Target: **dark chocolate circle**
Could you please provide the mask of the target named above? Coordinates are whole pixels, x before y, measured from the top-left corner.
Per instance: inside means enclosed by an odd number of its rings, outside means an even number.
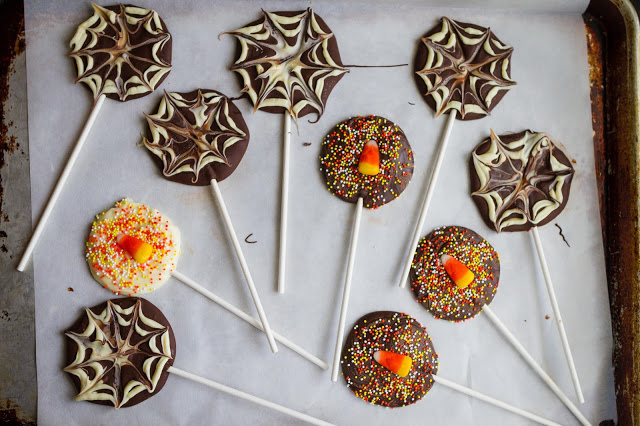
[[[158,107],[158,113],[162,102],[171,103],[175,111],[170,117],[167,109],[161,120],[147,114],[147,119],[149,123],[143,143],[149,150],[149,154],[166,179],[183,184],[201,186],[209,185],[213,178],[219,182],[229,177],[238,166],[247,148],[250,137],[249,130],[240,111],[230,98],[217,91],[208,89],[200,89],[185,93],[165,93]],[[219,101],[206,108],[207,119],[201,126],[197,124],[192,108],[210,96],[219,97]],[[158,133],[158,140],[154,142],[150,126],[152,125],[164,128],[169,136],[168,140],[162,135]],[[203,155],[223,160],[210,162],[196,174],[193,170],[197,168]],[[177,105],[171,97],[175,95],[184,98],[186,106]],[[178,171],[184,165],[191,166],[192,170]],[[225,144],[233,138],[238,140],[226,148]],[[203,146],[200,136],[204,137],[208,143]],[[152,151],[152,149],[163,151],[161,156]],[[233,130],[231,120],[240,131]],[[202,148],[206,145],[207,149]]]
[[[432,48],[443,54],[443,62],[437,67],[432,67],[433,73],[429,78],[432,85],[439,88],[439,83],[447,87],[451,97],[446,103],[450,101],[460,102],[464,105],[469,104],[475,104],[483,109],[488,113],[468,112],[463,115],[459,110],[455,119],[467,121],[483,118],[491,112],[504,96],[508,90],[499,90],[487,106],[487,96],[496,82],[499,86],[508,87],[516,84],[510,80],[506,80],[494,73],[502,70],[502,61],[507,60],[506,71],[510,77],[511,65],[510,59],[513,48],[508,48],[503,51],[496,43],[505,46],[489,29],[475,24],[459,22],[443,17],[441,22],[424,35],[418,45],[414,62],[414,79],[426,103],[439,115],[437,103],[429,88],[419,73],[426,66],[429,56],[429,48],[427,44],[427,38],[441,32],[445,21],[449,28],[449,33],[445,35],[442,42],[429,42]],[[477,49],[460,41],[461,35],[467,29],[477,30],[484,33],[484,37],[488,37],[491,43],[492,48],[500,52],[494,59],[484,50],[480,48],[485,42],[476,45]],[[453,47],[444,47],[450,40],[450,34],[456,35],[456,41]],[[477,77],[473,85],[470,80],[472,76]],[[461,74],[462,68],[467,68],[467,73]],[[442,95],[441,91],[436,91],[437,97]],[[490,68],[495,62],[494,72]],[[460,90],[461,82],[464,88]],[[466,33],[467,38],[471,35]]]
[[[250,49],[242,63],[260,64],[261,70],[256,65],[244,66],[236,63],[232,66],[232,70],[241,69],[248,74],[252,87],[257,94],[262,94],[267,84],[267,80],[261,75],[272,66],[269,61],[273,56],[278,54],[277,49],[277,40],[271,35],[265,40],[260,40],[262,48],[254,47]],[[332,34],[327,40],[327,53],[336,65],[343,68],[336,37],[323,19],[317,14],[313,13],[320,30],[326,34]],[[263,106],[259,104],[263,101],[270,99],[285,99],[284,95],[276,90],[269,90],[264,98],[259,102],[254,102],[255,108],[270,113],[279,114],[288,113],[289,109],[282,106]],[[344,73],[327,77],[324,81],[320,97],[323,110],[331,91],[343,77]],[[308,85],[314,70],[318,68],[310,59],[309,55],[305,53],[301,57],[303,68],[302,74]],[[305,105],[295,115],[295,119],[314,113],[320,117],[323,113],[310,105]],[[268,13],[285,17],[290,17],[312,13],[311,7],[306,10],[273,12]],[[294,105],[312,95],[304,90],[296,90],[291,103]],[[264,10],[262,17],[246,25],[245,28],[260,25],[271,20]],[[295,45],[297,37],[290,37],[277,32],[289,45]],[[306,40],[312,37],[319,40],[319,36],[314,28],[310,27],[314,36],[310,36],[305,30],[303,33]],[[242,49],[240,42],[237,38],[235,56],[239,59]],[[241,87],[246,83],[240,74],[235,73]],[[282,26],[288,30],[295,28],[297,23]],[[275,87],[285,88],[281,81],[276,83]],[[245,93],[246,97],[250,99],[249,95]],[[233,30],[227,33],[233,34]],[[317,96],[314,92],[312,96]]]
[[[505,231],[509,232],[526,231],[535,226],[543,226],[556,218],[564,209],[568,202],[572,180],[575,171],[571,160],[563,146],[544,133],[527,130],[514,134],[496,135],[492,132],[491,136],[482,141],[472,152],[470,160],[470,179],[472,198],[487,226],[498,232]],[[505,161],[501,161],[495,156],[481,164],[489,169],[489,177],[483,189],[475,162],[479,160],[478,156],[486,154],[489,149],[496,150]],[[551,201],[554,210],[535,210],[536,203]],[[555,193],[558,179],[563,179],[561,201]],[[507,220],[520,217],[522,223],[502,224]],[[527,149],[528,144],[536,145],[538,149],[531,149],[528,155],[522,150]],[[497,215],[493,220],[490,216],[489,201]],[[553,162],[562,166],[564,170],[553,170],[552,157]],[[503,206],[496,205],[494,199],[499,199]],[[541,216],[543,211],[549,211],[549,215]],[[548,145],[540,147],[541,141]],[[495,197],[487,199],[488,193]],[[527,161],[521,161],[522,156]]]
[[[361,116],[349,119],[336,125],[323,141],[320,156],[321,169],[327,186],[330,192],[347,202],[356,203],[359,197],[363,197],[363,206],[369,208],[377,208],[397,198],[405,189],[412,177],[414,165],[413,151],[404,133],[397,125],[385,118],[376,116]],[[374,176],[363,175],[358,170],[359,159],[365,143],[374,138],[378,143],[380,159],[380,173]]]
[[[103,80],[120,81],[127,82],[131,77],[138,76],[143,81],[146,72],[152,81],[152,77],[156,72],[151,67],[161,64],[163,68],[169,67],[169,71],[163,74],[152,86],[148,91],[126,95],[126,90],[122,90],[121,93],[104,93],[109,98],[121,101],[126,101],[143,97],[153,92],[166,78],[170,72],[172,56],[172,38],[165,23],[158,14],[159,26],[154,22],[151,16],[145,17],[143,21],[136,25],[122,19],[124,27],[110,23],[102,30],[96,33],[97,39],[95,46],[88,47],[93,38],[88,36],[79,52],[71,52],[69,56],[79,56],[80,52],[91,57],[94,64],[93,68],[98,70],[97,75]],[[111,57],[109,53],[116,53],[119,49],[114,42],[122,40],[127,40],[127,47],[131,48],[126,52],[127,58],[120,70],[120,74],[118,77],[118,68],[107,64]],[[124,17],[126,8],[139,6],[119,4],[102,8],[115,12]],[[152,34],[143,27],[148,23],[157,34]],[[101,88],[98,93],[94,93],[96,100],[102,92]],[[79,73],[77,81],[84,76]],[[97,12],[96,6],[94,6],[94,17]],[[86,67],[87,61],[82,59]]]
[[[341,356],[341,363],[343,375],[349,389],[358,397],[370,403],[394,408],[410,405],[420,400],[431,388],[434,382],[432,375],[437,373],[438,365],[438,356],[434,349],[432,341],[424,328],[414,319],[406,314],[389,311],[381,311],[368,314],[359,319],[347,337]],[[408,356],[412,359],[412,366],[406,377],[400,377],[376,362],[373,355],[379,349]]]
[[[87,339],[94,344],[102,343],[101,347],[106,348],[113,354],[120,352],[118,356],[122,360],[126,354],[128,362],[118,369],[112,360],[114,356],[93,359],[100,363],[105,369],[102,379],[103,384],[117,388],[117,395],[116,400],[118,405],[122,402],[123,390],[132,380],[136,380],[147,385],[151,384],[144,372],[143,367],[145,361],[157,357],[151,363],[152,370],[157,366],[160,359],[166,359],[159,379],[152,393],[146,389],[137,394],[119,407],[127,407],[135,405],[146,400],[162,389],[166,382],[168,375],[168,368],[174,363],[176,352],[176,345],[174,333],[167,319],[156,306],[144,299],[131,297],[113,299],[88,309],[95,315],[99,315],[106,309],[111,309],[112,320],[107,323],[99,322],[103,332],[107,336],[107,342],[98,341],[95,330]],[[79,334],[84,332],[89,324],[88,312],[86,310],[67,332],[66,359],[66,370],[80,393],[80,379],[69,371],[76,358],[78,344],[70,337],[69,333]],[[130,314],[122,314],[123,318],[133,320],[139,317],[140,311],[147,318],[161,325],[164,329],[154,329],[138,322],[139,327],[146,332],[152,332],[145,336],[135,333],[135,329],[130,325],[121,325],[114,321],[115,308],[126,309],[134,308]],[[159,356],[158,352],[152,350],[149,344],[149,340],[164,330],[168,330],[169,334],[170,357]],[[82,369],[91,380],[96,377],[91,365],[77,367],[72,369],[78,370]],[[115,405],[113,401],[96,399],[86,399],[90,402],[102,405]],[[83,360],[86,361],[92,354],[92,349],[86,349]],[[125,341],[136,349],[122,349]]]
[[[437,318],[457,322],[472,318],[480,312],[485,304],[491,303],[497,291],[500,273],[500,261],[497,253],[490,244],[478,234],[467,228],[455,226],[438,228],[420,240],[414,256],[410,275],[411,287],[416,299],[420,303]],[[467,287],[460,290],[449,276],[439,258],[445,254],[450,255],[465,265],[474,275],[474,281]]]

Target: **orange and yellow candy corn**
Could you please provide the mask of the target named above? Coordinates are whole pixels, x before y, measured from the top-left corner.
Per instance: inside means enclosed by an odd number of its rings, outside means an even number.
[[[380,162],[379,149],[378,145],[375,140],[369,140],[364,146],[359,159],[358,170],[361,174],[373,176],[380,173]]]
[[[453,280],[457,287],[462,289],[467,287],[473,282],[474,278],[474,274],[462,263],[455,258],[449,255],[443,254],[440,260],[449,276]]]
[[[374,360],[384,367],[401,377],[405,377],[410,371],[412,364],[412,360],[409,356],[387,351],[377,351],[373,353]]]
[[[153,247],[149,244],[135,237],[132,237],[124,234],[120,234],[117,238],[117,245],[128,253],[133,257],[135,261],[139,263],[143,263],[147,261],[151,256],[153,251]]]

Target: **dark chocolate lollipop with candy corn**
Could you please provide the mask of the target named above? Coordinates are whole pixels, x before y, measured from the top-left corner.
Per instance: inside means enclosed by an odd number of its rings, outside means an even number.
[[[377,208],[397,198],[405,189],[412,177],[414,160],[411,147],[403,131],[391,121],[379,116],[370,115],[355,117],[338,124],[334,128],[325,138],[322,144],[320,158],[322,171],[329,191],[345,201],[356,203],[359,198],[363,198],[364,207]]]
[[[506,327],[489,306],[496,294],[500,275],[500,263],[498,254],[489,243],[478,234],[466,228],[457,226],[447,226],[435,230],[425,237],[421,239],[414,255],[410,276],[411,284],[416,300],[420,303],[437,318],[457,322],[464,321],[474,317],[481,312],[485,314],[532,368],[576,417],[584,425],[590,424],[586,419],[547,373],[541,368],[518,340]]]
[[[382,117],[372,115],[355,117],[338,124],[323,140],[320,157],[321,168],[329,191],[343,200],[356,204],[355,216],[352,232],[340,315],[333,360],[332,381],[337,381],[340,351],[344,332],[345,322],[361,217],[363,205],[368,208],[375,209],[395,199],[404,191],[413,174],[413,153],[404,132],[392,122]]]
[[[411,271],[411,287],[417,301],[425,306],[435,317],[452,321],[463,321],[473,317],[479,313],[484,305],[491,303],[496,293],[500,275],[500,263],[498,254],[488,242],[472,230],[456,226],[449,226],[434,230],[420,241],[415,254]]]
[[[426,330],[420,323],[407,314],[390,311],[380,311],[367,314],[358,320],[347,337],[342,353],[342,367],[343,375],[348,387],[356,396],[373,405],[395,408],[413,404],[421,400],[431,389],[436,382],[457,391],[476,398],[545,425],[559,425],[556,423],[436,375],[439,365],[438,355]]]

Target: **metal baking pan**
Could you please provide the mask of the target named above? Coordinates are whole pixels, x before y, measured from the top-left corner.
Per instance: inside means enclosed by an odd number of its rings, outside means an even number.
[[[640,307],[640,216],[639,123],[640,114],[638,64],[640,57],[639,37],[640,29],[636,12],[629,0],[592,0],[584,16],[589,52],[594,145],[611,309],[614,344],[612,359],[614,370],[618,425],[640,425],[640,402],[636,399],[640,392],[640,318],[637,314]],[[36,409],[35,348],[33,289],[32,269],[23,274],[15,272],[15,265],[25,247],[31,227],[28,140],[26,128],[26,79],[24,51],[24,13],[22,1],[0,1],[0,284],[0,375],[0,423],[17,424],[34,424]]]

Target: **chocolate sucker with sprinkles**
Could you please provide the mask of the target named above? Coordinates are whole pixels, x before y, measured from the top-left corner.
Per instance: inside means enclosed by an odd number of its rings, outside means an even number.
[[[420,303],[437,318],[457,322],[469,319],[480,313],[485,305],[491,303],[496,294],[500,276],[500,262],[498,254],[486,240],[472,230],[457,226],[447,226],[435,230],[421,240],[414,256],[410,277],[411,287],[416,299]],[[452,269],[449,265],[451,259],[455,262]]]
[[[321,168],[328,191],[348,202],[355,203],[362,196],[364,208],[375,209],[397,198],[405,189],[412,177],[414,166],[413,152],[403,131],[391,121],[379,116],[371,115],[354,117],[336,125],[324,139],[322,143],[320,157]],[[365,145],[370,142],[375,142],[378,152],[379,172],[374,174],[362,173],[359,169],[361,155],[365,153]]]

